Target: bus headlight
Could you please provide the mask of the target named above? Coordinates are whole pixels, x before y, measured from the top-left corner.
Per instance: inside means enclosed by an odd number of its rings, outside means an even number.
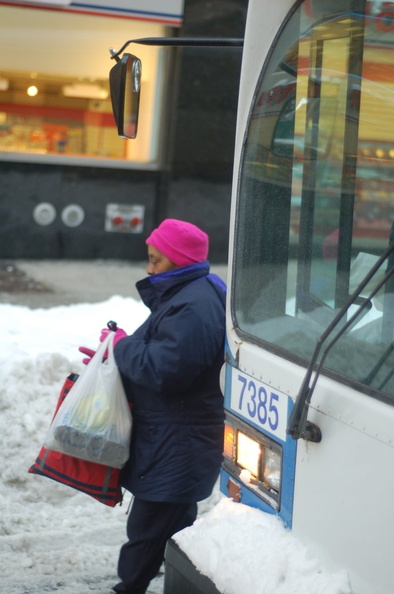
[[[263,468],[262,469],[263,482],[275,490],[279,491],[280,487],[281,472],[282,460],[281,453],[273,451],[268,448],[264,448],[264,456],[262,464]]]
[[[234,430],[232,426],[226,423],[225,425],[224,438],[224,456],[227,458],[232,460],[234,457],[234,445],[235,447],[234,438]]]
[[[236,460],[238,465],[245,469],[249,470],[251,474],[256,478],[259,476],[259,470],[261,455],[261,448],[260,444],[240,431],[237,431],[237,456]]]
[[[232,476],[245,484],[276,509],[279,509],[282,467],[282,448],[280,444],[265,434],[255,430],[233,415],[227,414],[224,438],[224,467]]]

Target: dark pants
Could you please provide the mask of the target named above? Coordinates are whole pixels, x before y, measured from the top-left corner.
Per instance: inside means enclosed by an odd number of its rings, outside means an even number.
[[[164,553],[167,540],[177,532],[188,526],[192,525],[197,515],[197,503],[182,504],[151,502],[135,498],[127,522],[127,532],[128,542],[121,547],[118,564],[118,575],[122,581],[114,587],[114,591],[130,594],[145,594],[150,581],[157,575],[164,558]]]

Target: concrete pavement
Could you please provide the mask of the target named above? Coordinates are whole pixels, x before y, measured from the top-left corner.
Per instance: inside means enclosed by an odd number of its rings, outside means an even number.
[[[114,295],[129,296],[139,299],[138,293],[135,288],[135,283],[146,276],[146,262],[132,262],[113,260],[14,260],[10,261],[0,261],[3,273],[0,279],[0,303],[7,303],[27,306],[31,308],[46,308],[77,303],[91,303],[105,301]],[[211,265],[211,271],[217,274],[225,281],[227,280],[227,265]]]

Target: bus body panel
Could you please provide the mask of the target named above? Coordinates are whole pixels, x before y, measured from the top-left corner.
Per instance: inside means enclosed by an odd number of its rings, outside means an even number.
[[[327,559],[327,566],[337,569],[350,569],[352,591],[359,593],[370,593],[372,585],[374,594],[388,594],[393,590],[394,570],[392,559],[392,540],[394,509],[394,476],[391,470],[394,454],[393,445],[394,407],[373,399],[349,387],[342,385],[339,393],[337,382],[325,377],[320,377],[311,404],[308,418],[319,426],[322,432],[322,442],[316,444],[299,440],[297,451],[297,467],[294,496],[293,521],[293,531],[310,546],[317,545]]]
[[[300,440],[297,450],[296,473],[293,514],[293,530],[309,547],[319,551],[325,559],[328,568],[349,571],[352,591],[358,594],[388,594],[393,591],[394,576],[392,539],[394,507],[393,497],[394,477],[391,471],[394,452],[392,440],[388,436],[394,422],[394,410],[380,403],[373,407],[365,427],[363,425],[365,418],[358,418],[357,411],[360,405],[368,407],[367,397],[348,388],[341,394],[340,405],[336,406],[337,391],[335,385],[324,377],[314,395],[314,405],[309,415],[310,420],[318,424],[322,432],[322,443],[310,443]],[[321,405],[325,412],[314,407]],[[331,416],[332,410],[336,410],[335,416]]]
[[[283,498],[292,503],[292,514],[279,510],[278,514],[300,539],[326,562],[326,567],[334,571],[351,569],[351,588],[358,594],[369,594],[374,575],[380,576],[374,594],[391,594],[394,577],[394,567],[392,563],[392,520],[394,513],[394,474],[391,470],[394,454],[393,445],[394,408],[343,385],[339,394],[337,383],[329,378],[321,377],[314,393],[307,418],[319,427],[322,433],[322,442],[312,443],[301,440],[285,445],[290,457],[296,455],[294,468],[282,476],[284,488]],[[239,369],[245,374],[269,385],[273,391],[287,392],[291,400],[297,395],[305,370],[290,361],[284,365],[283,359],[254,345],[245,342],[238,347]],[[260,499],[240,481],[242,493],[241,502],[259,508],[264,512],[275,513],[274,508]],[[225,390],[225,407],[233,413],[238,411],[230,405],[232,386],[227,379]],[[226,494],[229,475],[226,471],[222,471],[221,490]]]

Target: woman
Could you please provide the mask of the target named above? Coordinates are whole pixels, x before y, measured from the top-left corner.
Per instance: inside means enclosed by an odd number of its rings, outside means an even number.
[[[129,460],[122,472],[122,485],[135,496],[127,525],[128,542],[121,547],[118,569],[121,582],[114,587],[114,591],[129,594],[143,594],[158,571],[163,560],[166,542],[176,532],[193,523],[197,514],[197,502],[210,496],[218,475],[222,459],[223,424],[224,418],[223,401],[219,386],[219,375],[222,364],[225,330],[225,285],[217,276],[209,273],[208,250],[208,236],[194,224],[174,219],[166,219],[147,239],[149,262],[147,268],[148,277],[138,282],[136,286],[142,299],[152,312],[145,323],[130,336],[120,329],[116,331],[114,353],[133,412],[133,427]],[[108,331],[103,329],[102,340]]]

